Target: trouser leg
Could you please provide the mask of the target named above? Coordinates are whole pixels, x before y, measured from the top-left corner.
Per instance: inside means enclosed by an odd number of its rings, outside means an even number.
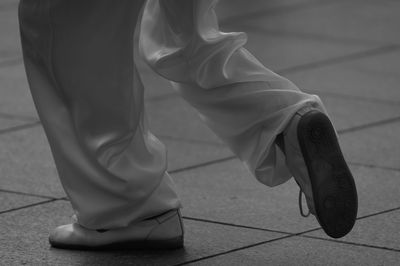
[[[144,0],[120,0],[116,1],[102,0],[21,0],[19,13],[21,34],[25,66],[32,95],[39,115],[49,141],[60,179],[75,211],[80,224],[88,228],[113,228],[126,226],[130,223],[150,217],[180,206],[172,181],[166,172],[166,158],[165,147],[148,131],[143,112],[143,87],[134,63],[134,30]]]
[[[306,105],[310,105],[325,111],[319,97],[301,92],[293,83],[267,69],[248,51],[243,46],[247,40],[245,33],[238,32],[224,33],[220,32],[214,8],[219,0],[149,0],[146,5],[142,22],[140,49],[142,56],[157,73],[172,81],[174,86],[189,103],[196,108],[205,122],[233,151],[248,167],[258,180],[269,186],[274,186],[285,182],[292,176],[286,166],[284,154],[277,148],[276,137],[283,131],[296,111]]]

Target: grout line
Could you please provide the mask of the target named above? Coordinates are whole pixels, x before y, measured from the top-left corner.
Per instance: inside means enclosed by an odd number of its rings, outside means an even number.
[[[259,35],[261,34],[265,35],[272,35],[280,37],[305,40],[305,39],[310,40],[321,42],[326,42],[339,44],[354,45],[372,46],[388,44],[396,44],[394,43],[380,42],[372,40],[354,39],[355,38],[344,37],[329,35],[325,35],[320,33],[300,32],[284,30],[283,29],[275,30],[267,28],[264,28],[260,25],[244,24],[244,25],[237,26],[247,32],[252,32]]]
[[[321,91],[312,89],[303,90],[303,91],[310,94],[317,94],[323,96],[338,98],[344,99],[347,100],[354,100],[362,102],[368,102],[376,104],[381,104],[392,105],[397,107],[400,106],[400,101],[394,100],[390,100],[384,99],[374,98],[359,96],[348,94],[338,93],[325,91]]]
[[[229,24],[240,20],[241,21],[249,19],[255,19],[261,16],[268,16],[285,14],[307,8],[311,7],[324,5],[337,3],[339,1],[323,1],[316,0],[312,1],[303,2],[296,4],[284,6],[268,7],[268,8],[246,13],[242,15],[232,16],[226,18],[219,21],[220,24]]]
[[[39,121],[34,121],[36,122],[26,124],[13,127],[12,127],[5,129],[0,130],[0,135],[6,134],[7,133],[14,132],[18,131],[35,127],[41,125],[41,122]]]
[[[393,171],[397,172],[400,171],[400,168],[396,168],[392,167],[383,166],[368,164],[361,163],[355,162],[346,162],[350,165],[359,166],[364,167],[377,169],[384,170]]]
[[[302,235],[301,235],[298,237],[313,239],[321,240],[331,242],[356,246],[371,248],[383,250],[386,250],[396,252],[400,252],[400,249],[391,248],[383,246],[379,246],[367,244],[353,242],[349,241],[345,241],[341,240],[331,239],[321,237]]]
[[[36,121],[39,119],[37,117],[22,115],[18,115],[5,113],[1,112],[0,114],[0,118],[2,118],[12,120],[19,120],[27,122]]]
[[[0,215],[2,214],[11,212],[24,209],[40,205],[46,204],[52,202],[57,201],[57,199],[50,199],[48,200],[42,201],[37,203],[31,204],[16,208],[11,209],[4,211],[0,211]]]
[[[37,194],[22,192],[12,190],[2,189],[0,187],[0,192],[8,193],[13,194],[28,196],[43,198],[50,199],[54,199],[58,200],[60,198],[56,198],[48,196],[41,195]]]
[[[256,227],[243,225],[230,223],[211,220],[199,218],[184,216],[183,215],[183,219],[201,222],[208,223],[223,225],[234,227],[249,229],[263,231],[274,233],[284,234],[287,235],[296,235],[296,233],[293,233],[276,230],[269,229]]]
[[[279,75],[285,75],[295,73],[301,71],[309,70],[322,67],[334,65],[341,63],[352,61],[360,59],[367,57],[379,55],[396,51],[400,50],[400,45],[392,44],[393,45],[388,45],[370,49],[358,52],[351,53],[346,55],[335,57],[300,65],[290,67],[281,69],[276,71]]]
[[[174,170],[168,171],[171,174],[173,174],[185,171],[194,169],[205,166],[216,164],[218,163],[228,161],[237,158],[237,157],[233,155],[234,156],[230,156],[223,158],[217,159],[202,163],[180,168]]]
[[[286,236],[266,241],[260,242],[250,245],[215,254],[194,260],[183,263],[177,265],[183,265],[194,262],[211,258],[242,250],[272,242],[278,241],[279,240],[298,236],[299,237],[320,239],[321,240],[340,243],[344,244],[360,246],[391,251],[400,252],[400,250],[384,247],[365,244],[356,243],[345,241],[340,240],[336,240],[328,238],[308,236],[305,234],[323,229],[320,227],[304,231],[297,233],[291,233],[277,230],[273,230],[261,228],[242,225],[240,225],[204,219],[188,217],[184,216],[184,219],[197,221],[216,224],[225,225],[235,227],[257,230],[283,234],[286,234]],[[363,219],[382,214],[395,211],[400,210],[400,207],[398,207],[368,215],[363,216],[356,219],[357,221]]]
[[[237,157],[233,155],[215,160],[208,161],[200,164],[196,164],[185,167],[167,171],[171,174],[179,173],[185,171],[187,171],[199,168],[205,166],[216,164],[227,161],[238,158]],[[348,164],[358,166],[373,168],[385,170],[396,171],[400,171],[400,169],[390,167],[373,165],[365,164],[354,162],[347,162]]]
[[[269,243],[292,237],[294,236],[290,235],[289,236],[285,236],[277,238],[259,242],[249,245],[248,245],[238,248],[233,249],[215,254],[207,256],[200,258],[187,261],[182,263],[176,264],[174,265],[176,266],[187,265],[187,264],[196,262],[212,258],[224,255],[238,251],[254,247]]]
[[[362,216],[357,218],[357,220],[360,220],[376,216],[383,214],[384,214],[400,210],[400,207],[395,207],[397,208],[394,208],[382,211],[375,213],[374,213],[367,215]]]
[[[400,121],[400,117],[393,117],[395,118],[391,118],[383,120],[382,120],[375,122],[369,123],[362,125],[357,126],[348,128],[346,129],[338,130],[338,134],[343,134],[351,132],[353,132],[369,128],[384,125],[389,124]]]

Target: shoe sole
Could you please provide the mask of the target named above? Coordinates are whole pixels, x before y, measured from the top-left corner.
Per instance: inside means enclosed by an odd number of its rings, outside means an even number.
[[[104,245],[96,246],[75,245],[71,245],[62,243],[56,243],[50,242],[51,246],[55,248],[63,249],[76,250],[102,251],[109,250],[144,250],[165,249],[169,250],[183,248],[184,242],[183,236],[164,240],[157,240],[135,241],[128,241],[112,243]]]
[[[339,238],[344,236],[352,230],[357,216],[358,203],[356,187],[354,180],[341,151],[336,135],[335,131],[328,117],[324,114],[318,111],[311,111],[302,116],[299,122],[297,134],[301,150],[307,167],[311,182],[316,216],[318,221],[327,235],[333,238]]]

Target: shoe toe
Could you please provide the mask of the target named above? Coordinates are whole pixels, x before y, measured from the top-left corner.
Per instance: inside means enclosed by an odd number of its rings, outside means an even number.
[[[82,241],[86,238],[81,236],[80,236],[79,232],[82,230],[79,230],[78,225],[74,223],[75,224],[69,224],[60,226],[54,229],[50,234],[49,239],[49,243],[54,247],[58,247],[73,246],[78,244],[82,244]]]

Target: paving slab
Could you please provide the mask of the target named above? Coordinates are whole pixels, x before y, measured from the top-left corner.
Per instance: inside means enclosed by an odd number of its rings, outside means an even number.
[[[266,66],[274,71],[281,71],[290,68],[309,64],[318,61],[326,60],[368,50],[378,46],[360,42],[333,41],[329,39],[320,39],[304,37],[300,38],[296,35],[271,33],[263,29],[261,25],[244,24],[238,25],[227,26],[225,31],[242,31],[247,33],[248,38],[248,42],[245,46],[255,57]]]
[[[400,65],[400,51],[392,50],[379,55],[369,56],[355,60],[327,66],[321,66],[311,69],[307,69],[294,73],[286,74],[286,76],[301,88],[306,91],[310,90],[338,94],[351,97],[355,96],[366,99],[370,101],[374,100],[389,104],[400,104],[400,95],[398,92],[398,85],[400,81],[400,77],[397,70]]]
[[[400,212],[399,210],[391,212],[385,213],[370,217],[358,220],[356,225],[350,233],[344,237],[339,240],[346,241],[359,244],[370,245],[396,250],[400,254],[400,233],[399,229],[400,227],[399,223],[400,219]],[[320,237],[325,238],[327,237],[320,231],[309,233],[305,235]],[[399,206],[400,208],[400,201]]]
[[[40,126],[33,128],[24,130],[0,135],[0,159],[2,163],[0,170],[0,187],[5,189],[54,197],[62,197],[65,195],[60,184],[48,143],[42,128]],[[206,143],[190,142],[171,139],[162,139],[163,143],[167,146],[168,150],[169,165],[168,169],[171,171],[227,157],[232,155],[231,151],[224,146]]]
[[[328,5],[311,5],[306,8],[296,10],[296,12],[283,12],[278,16],[253,16],[248,18],[250,23],[263,23],[267,29],[274,29],[287,30],[298,33],[318,33],[336,37],[346,37],[352,39],[356,38],[365,42],[374,41],[379,41],[384,43],[393,42],[399,42],[400,38],[397,32],[397,26],[400,22],[400,18],[397,15],[400,8],[400,3],[396,1],[380,1],[378,5],[376,1],[335,1]]]
[[[4,59],[13,58],[21,55],[20,36],[18,22],[17,5],[17,1],[2,1],[0,4],[0,32],[3,37],[0,40],[0,63]]]
[[[19,64],[0,68],[0,83],[1,87],[0,108],[0,112],[5,113],[30,117],[34,119],[38,117],[35,109],[28,85],[24,68],[22,61]]]
[[[2,118],[1,115],[2,115],[0,112],[0,132],[16,126],[19,126],[25,124],[26,122],[21,121],[13,119]]]
[[[205,125],[198,115],[196,110],[187,103],[181,97],[172,97],[159,101],[146,103],[148,117],[151,130],[157,135],[173,137],[177,139],[182,139],[207,141],[215,143],[221,143],[217,136]]]
[[[0,208],[0,215],[4,212],[5,212],[18,208],[44,201],[45,199],[38,197],[31,196],[25,195],[21,195],[13,193],[2,191],[0,186],[0,203],[1,201]]]
[[[232,152],[228,148],[224,146],[211,144],[207,143],[187,141],[174,140],[169,138],[161,138],[162,142],[164,143],[167,148],[168,160],[168,170],[173,171],[180,170],[189,167],[222,159],[228,157],[233,156]]]
[[[341,135],[340,140],[346,157],[353,163],[365,164],[373,166],[391,168],[400,170],[400,144],[399,140],[400,130],[400,121],[364,129],[356,132],[351,132]]]
[[[269,34],[268,31],[263,30],[264,23],[248,23],[239,25],[223,22],[227,16],[235,21],[235,16],[244,16],[248,13],[250,17],[253,12],[265,12],[272,11],[269,13],[273,14],[275,9],[282,11],[289,7],[303,5],[313,1],[298,0],[298,1],[261,1],[256,0],[251,2],[251,4],[237,1],[232,2],[224,0],[217,5],[221,21],[221,27],[223,31],[245,31],[249,39],[245,47],[253,53],[260,61],[273,70],[278,70],[305,64],[316,61],[361,51],[375,47],[375,46],[361,42],[332,42],[332,40],[316,40],[312,38],[300,38],[290,35]],[[143,80],[146,86],[146,94],[150,97],[166,95],[174,93],[168,81],[159,77],[150,77],[155,74],[142,62],[139,62],[139,68],[141,71]]]
[[[144,88],[144,92],[146,101],[158,101],[158,100],[170,97],[172,95],[176,95],[177,93],[173,88],[169,80],[166,79],[157,74],[146,65],[142,60],[137,60],[138,67]]]
[[[185,249],[173,251],[131,251],[97,252],[69,251],[50,248],[47,240],[49,232],[58,225],[70,222],[71,210],[69,204],[63,201],[56,202],[16,211],[0,215],[0,220],[2,225],[0,238],[3,246],[0,252],[1,262],[6,265],[20,265],[24,264],[35,265],[157,265],[172,265],[226,251],[259,242],[281,237],[281,234],[271,233],[214,224],[205,223],[194,221],[185,221],[186,237]]]
[[[372,248],[348,245],[312,239],[307,239],[296,237],[286,239],[243,250],[191,264],[192,265],[255,265],[280,265],[284,266],[291,265],[371,265],[398,265],[400,258],[400,253]]]
[[[53,197],[61,197],[65,196],[60,183],[58,179],[56,171],[49,147],[42,128],[39,125],[38,127],[1,135],[0,138],[0,158],[1,162],[0,173],[0,187],[4,189]]]
[[[294,7],[300,6],[313,1],[307,0],[273,0],[269,1],[259,0],[253,0],[246,2],[241,1],[243,0],[220,0],[217,6],[216,11],[220,20],[235,19],[239,16],[246,16],[244,15],[254,16],[255,13],[259,13],[261,9],[263,12],[273,14],[283,12],[289,8]]]
[[[320,97],[326,108],[335,126],[336,130],[340,131],[369,124],[376,123],[385,120],[396,118],[400,116],[400,104],[397,105],[365,100],[366,99],[355,99],[350,97],[334,96],[321,93],[315,93],[320,96]],[[354,134],[360,133],[358,132]]]
[[[292,180],[282,185],[272,188],[267,187],[257,182],[237,159],[180,173],[173,175],[187,216],[217,221],[293,233],[301,232],[319,227],[319,225],[313,217],[305,219],[299,215],[298,196],[299,190],[297,184]],[[399,190],[400,184],[400,172],[380,169],[374,169],[366,167],[351,166],[358,190],[359,198],[359,216],[364,216],[400,206]]]

